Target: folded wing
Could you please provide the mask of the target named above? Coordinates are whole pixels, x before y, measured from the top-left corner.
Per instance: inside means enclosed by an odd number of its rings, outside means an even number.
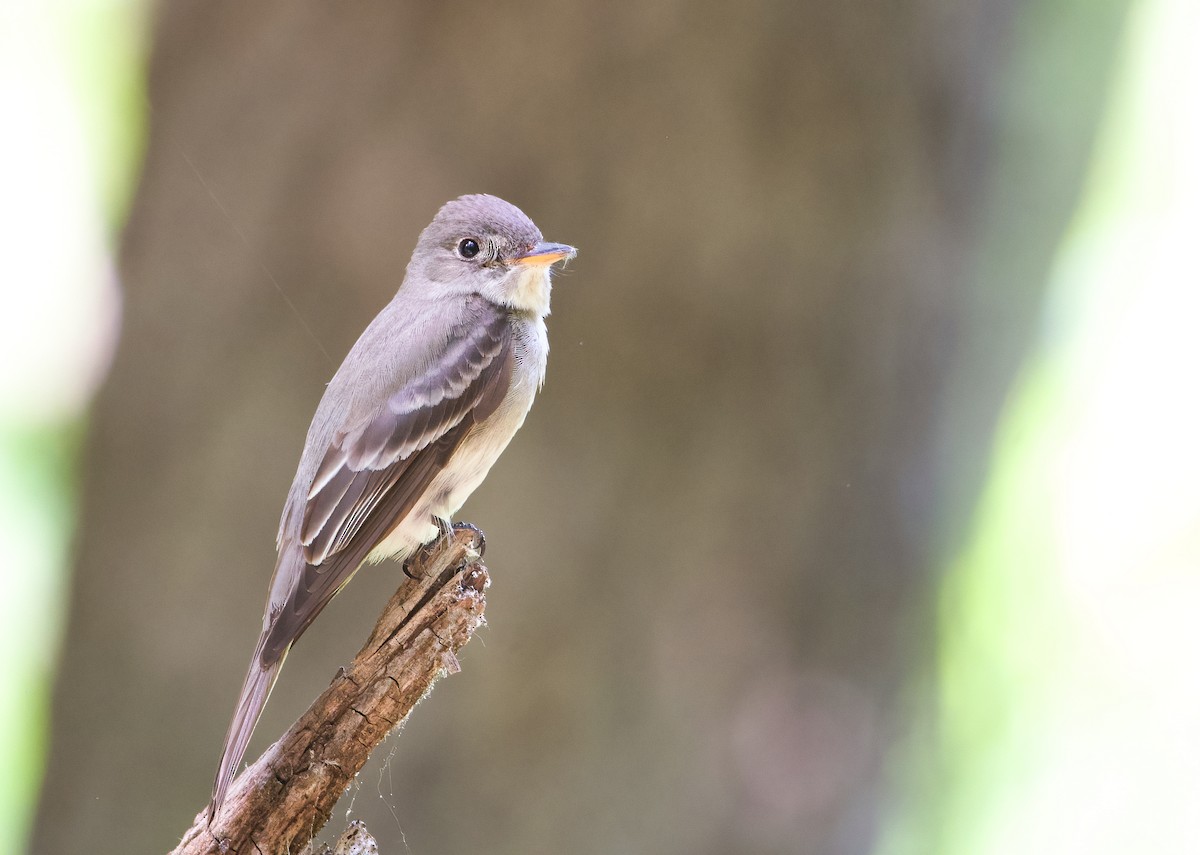
[[[428,365],[388,399],[383,407],[366,422],[335,436],[316,472],[305,504],[300,536],[304,562],[280,611],[274,615],[259,656],[264,668],[281,657],[377,545],[410,513],[438,473],[443,469],[471,427],[487,418],[506,396],[514,361],[513,342],[505,310],[480,300],[482,318],[454,332],[443,349]]]

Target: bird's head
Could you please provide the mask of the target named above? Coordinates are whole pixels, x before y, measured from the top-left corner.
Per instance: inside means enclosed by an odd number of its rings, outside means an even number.
[[[541,232],[521,210],[504,200],[488,195],[467,195],[445,204],[422,234],[409,264],[405,288],[429,289],[429,296],[478,293],[493,302],[543,317],[550,312],[550,269],[555,263],[573,258],[577,251],[571,246],[543,241]]]

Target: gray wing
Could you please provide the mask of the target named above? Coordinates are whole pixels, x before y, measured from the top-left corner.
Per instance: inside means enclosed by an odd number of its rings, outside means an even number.
[[[264,668],[279,659],[352,575],[367,556],[415,506],[472,426],[487,418],[502,402],[510,384],[514,359],[513,341],[505,309],[488,303],[480,319],[452,334],[445,348],[423,371],[391,396],[373,417],[350,431],[337,433],[318,467],[304,505],[300,537],[303,564],[287,598],[272,621],[259,657]]]

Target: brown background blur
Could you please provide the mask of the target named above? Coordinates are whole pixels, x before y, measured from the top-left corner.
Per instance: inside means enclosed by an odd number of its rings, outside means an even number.
[[[1095,3],[1083,29],[1066,3],[911,0],[894,3],[166,3],[153,26],[148,154],[123,243],[124,336],[91,422],[70,626],[55,699],[52,745],[34,852],[164,852],[205,804],[224,731],[259,624],[279,513],[313,409],[337,362],[398,285],[416,236],[444,200],[466,192],[493,192],[521,206],[551,239],[580,246],[580,257],[556,281],[548,383],[525,428],[462,514],[489,534],[489,628],[463,652],[463,673],[440,684],[362,778],[352,802],[389,855],[401,853],[870,853],[902,775],[889,765],[889,748],[913,726],[934,644],[932,617],[938,568],[958,543],[984,472],[992,427],[1031,332],[1048,260],[1076,196],[1123,3]],[[355,651],[400,576],[391,564],[364,571],[296,646],[260,725],[251,757],[282,731]]]

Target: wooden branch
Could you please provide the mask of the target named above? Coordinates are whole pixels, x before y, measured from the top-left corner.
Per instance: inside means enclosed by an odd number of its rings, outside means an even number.
[[[330,686],[275,744],[237,778],[211,830],[207,825],[207,806],[200,812],[172,855],[199,855],[205,853],[272,855],[302,850],[326,823],[336,803],[375,748],[430,690],[439,676],[460,670],[455,654],[484,621],[484,591],[490,582],[486,569],[479,561],[483,540],[478,531],[457,528],[425,555],[413,561],[409,571],[418,578],[406,581],[392,597],[369,638],[348,669],[340,669]]]

